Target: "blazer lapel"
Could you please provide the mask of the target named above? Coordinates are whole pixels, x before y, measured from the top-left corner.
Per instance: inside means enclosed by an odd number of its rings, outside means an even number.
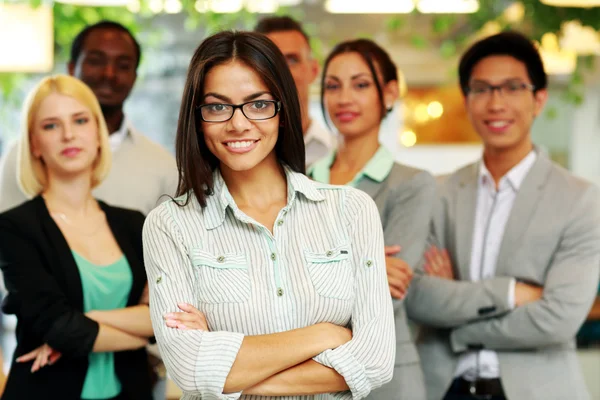
[[[454,222],[455,232],[458,268],[461,279],[470,280],[470,267],[473,232],[474,228],[478,182],[478,173],[479,163],[474,163],[463,170],[458,185],[456,200],[456,218]]]
[[[83,312],[84,307],[83,296],[83,292],[80,274],[68,244],[59,228],[52,218],[46,206],[44,199],[40,195],[34,199],[37,211],[42,228],[51,248],[56,254],[58,262],[50,266],[55,270],[54,276],[57,278],[63,277],[61,285],[64,289],[68,299],[78,310]]]
[[[359,182],[356,188],[365,192],[374,200],[376,201],[378,195],[381,191],[385,185],[384,182],[380,183],[373,180],[368,177],[363,177]]]
[[[550,172],[552,164],[546,155],[542,152],[538,152],[537,159],[529,172],[523,181],[519,189],[516,197],[508,220],[504,232],[498,256],[497,263],[496,274],[500,276],[500,272],[506,263],[510,261],[510,257],[520,245],[522,236],[526,232],[536,208]]]

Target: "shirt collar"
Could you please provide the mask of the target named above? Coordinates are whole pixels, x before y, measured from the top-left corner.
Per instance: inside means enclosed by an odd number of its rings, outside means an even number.
[[[356,186],[360,181],[365,176],[379,183],[387,178],[395,162],[393,155],[385,146],[380,145],[375,154],[349,184],[351,186]],[[335,152],[332,152],[322,159],[314,163],[309,169],[308,173],[316,181],[324,183],[329,183],[329,171],[335,159]]]
[[[130,123],[126,117],[124,116],[123,120],[118,130],[114,132],[109,135],[109,142],[112,152],[116,151],[127,137],[131,136],[130,132],[132,128]]]
[[[212,229],[216,228],[222,224],[225,218],[228,206],[237,218],[245,222],[249,222],[247,216],[240,211],[228,189],[218,167],[213,173],[213,194],[207,197],[207,205],[205,210],[206,216],[206,225],[207,229]],[[296,193],[301,193],[305,199],[314,202],[318,202],[326,199],[317,188],[317,184],[302,174],[293,171],[286,166],[284,169],[287,181],[288,195],[286,209],[291,208],[298,197]]]
[[[532,150],[529,154],[503,176],[500,180],[499,188],[501,188],[506,182],[515,192],[518,191],[529,171],[537,159],[537,154],[535,150]],[[493,179],[483,160],[481,160],[479,170],[479,182],[485,185],[489,183],[493,185],[494,180]]]

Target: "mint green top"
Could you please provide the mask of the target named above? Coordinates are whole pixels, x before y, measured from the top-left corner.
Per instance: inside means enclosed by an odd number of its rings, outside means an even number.
[[[124,255],[114,263],[104,266],[95,265],[72,250],[72,252],[80,274],[82,284],[84,303],[84,312],[95,310],[111,310],[126,307],[132,284],[133,278],[129,264]],[[118,396],[121,392],[121,384],[116,374],[114,363],[114,352],[106,352],[102,353],[89,353],[89,364],[81,395],[81,399],[108,399]]]
[[[381,144],[376,153],[367,163],[364,167],[347,185],[356,187],[363,178],[367,177],[377,182],[381,183],[389,174],[395,162],[392,153]],[[329,183],[330,179],[330,169],[335,159],[336,153],[332,151],[329,155],[312,164],[308,171],[308,175],[312,177],[315,181],[322,183]]]

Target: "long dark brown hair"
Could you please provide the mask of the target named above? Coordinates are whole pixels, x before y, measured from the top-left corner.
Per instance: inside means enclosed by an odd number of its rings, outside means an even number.
[[[326,122],[328,118],[324,102],[325,83],[328,66],[332,59],[341,54],[350,53],[355,53],[359,54],[368,66],[375,84],[378,94],[381,110],[381,120],[391,111],[385,108],[383,96],[383,86],[391,81],[398,80],[397,68],[387,52],[377,44],[371,40],[367,39],[357,39],[342,42],[336,45],[326,59],[324,64],[321,85],[321,109]],[[375,65],[379,68],[383,82],[379,79]]]
[[[180,110],[176,138],[176,158],[179,175],[179,179],[176,196],[181,196],[192,190],[202,208],[206,206],[206,196],[213,194],[213,172],[219,165],[219,161],[207,148],[196,109],[201,103],[204,93],[204,86],[206,75],[213,67],[235,60],[241,62],[256,72],[262,79],[275,99],[282,103],[279,133],[275,148],[277,158],[280,163],[299,173],[305,173],[305,153],[299,101],[295,83],[283,55],[274,43],[262,34],[251,32],[240,32],[224,31],[211,36],[203,41],[194,53],[189,66]],[[189,195],[183,205],[189,202]]]

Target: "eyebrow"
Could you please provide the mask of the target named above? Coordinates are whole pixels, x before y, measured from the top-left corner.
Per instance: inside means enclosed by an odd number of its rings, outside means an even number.
[[[220,100],[227,102],[232,103],[232,100],[228,97],[214,92],[210,92],[206,94],[203,96],[204,100],[208,97],[214,97]],[[251,101],[266,94],[271,95],[273,95],[268,91],[262,91],[247,96],[243,98],[243,102]]]
[[[106,52],[99,50],[95,49],[91,49],[86,52],[87,55],[106,57],[111,57]],[[116,59],[121,61],[124,60],[128,61],[132,61],[136,58],[132,56],[127,54],[120,54],[115,57]]]
[[[517,77],[511,77],[513,78],[508,78],[500,82],[500,84],[507,83],[507,82],[516,81],[523,82],[525,81],[521,78]],[[475,79],[470,82],[471,83],[477,83],[492,84],[488,81],[483,79]]]
[[[372,76],[370,74],[366,73],[361,73],[354,75],[349,79],[353,80],[358,78],[365,77],[372,78]],[[340,81],[340,78],[337,77],[333,75],[327,75],[326,78],[335,80]]]
[[[71,117],[87,116],[91,114],[90,112],[83,110],[84,111],[79,111],[75,113],[71,114],[70,118]],[[54,120],[60,121],[61,117],[51,116],[43,119],[39,122],[43,123],[51,121],[56,121]]]

